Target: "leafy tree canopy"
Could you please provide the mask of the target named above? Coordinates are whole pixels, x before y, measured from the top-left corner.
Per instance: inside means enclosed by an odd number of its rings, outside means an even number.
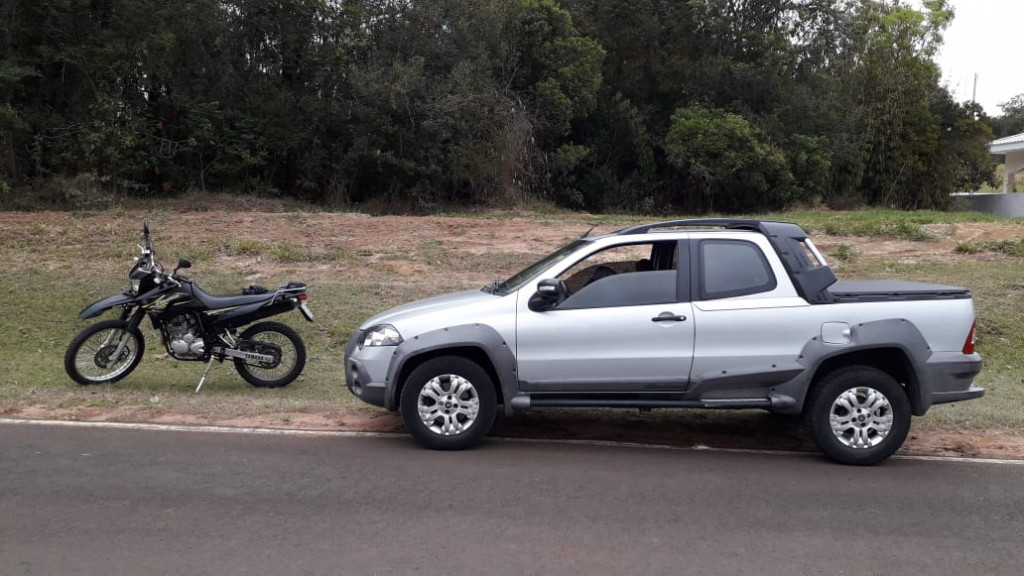
[[[0,0],[0,194],[46,189],[47,181],[84,174],[134,194],[171,194],[191,188],[282,194],[334,205],[369,203],[389,209],[427,209],[446,204],[503,204],[538,196],[578,209],[644,211],[761,210],[805,202],[863,203],[903,207],[943,207],[950,192],[990,179],[991,162],[984,143],[993,136],[1024,131],[1022,96],[1006,104],[1002,118],[988,119],[974,106],[956,103],[942,86],[933,57],[954,14],[947,0],[929,0],[913,5],[901,0],[544,0]]]

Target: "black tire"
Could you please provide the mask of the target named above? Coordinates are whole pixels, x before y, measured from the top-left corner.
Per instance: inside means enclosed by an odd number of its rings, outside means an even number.
[[[71,379],[80,384],[87,385],[117,382],[130,374],[137,367],[143,356],[145,349],[144,338],[139,330],[130,326],[128,322],[123,320],[106,320],[87,327],[74,337],[69,345],[64,357],[64,369]],[[121,341],[124,337],[128,338],[116,364],[109,368],[105,366]]]
[[[400,400],[400,410],[405,427],[422,446],[437,450],[460,450],[472,447],[479,443],[489,431],[494,421],[496,408],[496,394],[493,382],[487,372],[476,363],[466,358],[455,356],[444,356],[428,360],[414,370],[405,381]]]
[[[825,375],[809,394],[805,408],[805,425],[813,441],[826,456],[840,463],[854,465],[871,465],[885,460],[902,446],[909,432],[911,417],[910,402],[903,387],[890,375],[880,370],[865,366],[848,366]]]
[[[240,335],[239,340],[257,341],[274,345],[275,361],[269,364],[251,363],[239,358],[234,358],[234,366],[241,377],[253,386],[264,388],[277,388],[287,386],[301,374],[306,362],[306,351],[304,343],[298,333],[288,326],[277,322],[263,322],[249,327]]]

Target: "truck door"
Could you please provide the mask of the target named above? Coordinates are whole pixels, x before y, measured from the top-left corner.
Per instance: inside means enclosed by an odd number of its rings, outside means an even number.
[[[670,240],[641,242],[616,246],[591,254],[558,276],[565,284],[569,296],[551,309],[539,312],[529,309],[528,302],[533,287],[520,292],[517,319],[517,356],[520,385],[524,391],[547,392],[650,392],[681,391],[686,389],[693,356],[694,326],[689,295],[689,253],[684,242]]]
[[[700,338],[695,348],[689,393],[702,399],[723,398],[765,398],[773,386],[790,380],[805,369],[799,358],[800,350],[820,333],[821,321],[814,318],[823,313],[828,314],[828,307],[813,307],[797,294],[780,260],[773,252],[768,240],[761,235],[730,238],[696,233],[691,238],[692,297],[696,322],[700,324]]]

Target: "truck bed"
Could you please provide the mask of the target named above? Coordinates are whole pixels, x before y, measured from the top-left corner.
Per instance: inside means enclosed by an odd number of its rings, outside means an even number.
[[[835,298],[835,302],[865,302],[964,299],[971,297],[969,290],[961,287],[897,280],[880,280],[876,281],[842,281],[834,283],[827,291]]]

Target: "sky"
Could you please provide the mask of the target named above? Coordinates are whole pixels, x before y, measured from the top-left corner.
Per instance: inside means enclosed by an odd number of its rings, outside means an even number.
[[[971,101],[975,74],[977,74],[976,100],[990,117],[1002,115],[999,105],[1024,92],[1024,70],[1020,65],[1022,52],[1019,31],[1024,22],[1024,0],[950,0],[955,12],[954,20],[944,34],[944,43],[936,59],[943,73],[943,82],[958,102]]]

